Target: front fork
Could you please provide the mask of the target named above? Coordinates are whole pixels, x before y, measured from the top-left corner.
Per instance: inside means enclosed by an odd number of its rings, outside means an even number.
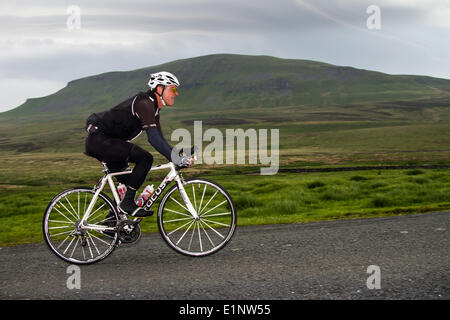
[[[183,200],[186,205],[188,211],[190,212],[194,219],[199,220],[199,218],[198,214],[187,195],[184,185],[185,184],[183,178],[179,176],[175,177],[175,182],[176,182],[180,193]]]

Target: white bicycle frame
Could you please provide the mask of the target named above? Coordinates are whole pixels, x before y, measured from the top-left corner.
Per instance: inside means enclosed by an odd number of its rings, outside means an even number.
[[[150,171],[163,170],[169,169],[169,172],[162,182],[143,206],[148,211],[156,199],[160,196],[163,191],[171,181],[175,180],[182,198],[188,210],[197,221],[199,218],[198,214],[186,193],[182,179],[177,171],[174,163],[171,162],[166,164],[156,166],[151,168]],[[117,206],[121,202],[114,182],[112,178],[115,176],[130,174],[131,170],[118,172],[106,174],[101,180],[89,205],[80,222],[79,227],[82,229],[102,231],[110,230],[114,230],[114,228],[105,226],[89,224],[88,225],[87,220],[91,214],[100,193],[108,182]],[[106,165],[104,164],[106,171]]]

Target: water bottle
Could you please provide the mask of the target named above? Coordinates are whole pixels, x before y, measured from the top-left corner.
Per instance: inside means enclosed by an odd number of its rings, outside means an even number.
[[[127,189],[125,185],[121,183],[120,183],[117,188],[117,189],[119,196],[119,197],[121,201],[124,197]]]
[[[143,206],[146,201],[154,191],[154,186],[152,185],[147,185],[143,191],[136,200],[136,204],[141,207]]]

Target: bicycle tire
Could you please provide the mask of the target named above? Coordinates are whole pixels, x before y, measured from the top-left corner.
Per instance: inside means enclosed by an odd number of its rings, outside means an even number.
[[[199,219],[195,220],[188,211],[187,208],[183,207],[180,193],[174,192],[179,189],[177,185],[172,186],[166,193],[162,199],[158,208],[157,218],[159,231],[162,237],[169,247],[177,252],[188,256],[201,257],[212,254],[222,249],[231,239],[235,232],[237,221],[237,213],[236,208],[232,199],[228,192],[220,185],[213,181],[205,179],[187,179],[184,186],[188,195],[192,196],[191,201],[199,215]],[[207,197],[205,195],[208,188]],[[168,201],[173,198],[173,202]]]
[[[118,242],[118,236],[116,232],[103,233],[103,232],[90,230],[85,232],[85,235],[75,235],[75,225],[81,219],[88,204],[88,193],[91,197],[96,192],[90,188],[84,187],[74,187],[62,191],[51,200],[46,209],[43,218],[43,233],[46,244],[54,254],[63,260],[70,263],[80,265],[96,263],[104,259],[112,253],[116,247]],[[101,191],[87,223],[93,222],[95,224],[101,223],[107,220],[111,224],[116,224],[118,220],[118,216],[115,204],[107,195]],[[101,219],[108,211],[108,214],[113,213],[112,220],[106,219],[97,221],[96,219]],[[84,196],[83,203],[80,203],[81,198],[80,194]],[[77,202],[72,198],[76,194]],[[62,232],[57,231],[53,232],[53,230],[62,229]],[[104,203],[99,206],[99,199]],[[81,211],[81,204],[83,205],[83,211]]]

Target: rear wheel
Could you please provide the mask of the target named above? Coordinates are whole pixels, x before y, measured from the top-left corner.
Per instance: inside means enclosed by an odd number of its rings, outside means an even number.
[[[112,230],[105,231],[100,228],[105,226],[112,228],[116,226],[118,219],[114,204],[104,193],[100,193],[88,219],[87,224],[97,226],[99,230],[93,230],[80,227],[80,222],[93,197],[95,192],[91,189],[87,188],[74,188],[65,190],[56,196],[49,204],[45,212],[43,220],[43,227],[44,239],[51,250],[60,258],[70,263],[77,264],[88,264],[97,262],[107,257],[114,250],[119,237],[116,232]]]
[[[180,253],[190,256],[205,256],[216,252],[223,248],[230,240],[234,233],[237,219],[236,209],[231,197],[225,189],[215,182],[204,179],[194,179],[185,181],[184,188],[191,202],[198,214],[199,219],[193,218],[183,201],[181,195],[178,191],[177,185],[173,186],[164,196],[158,208],[158,227],[163,238],[170,247]]]

